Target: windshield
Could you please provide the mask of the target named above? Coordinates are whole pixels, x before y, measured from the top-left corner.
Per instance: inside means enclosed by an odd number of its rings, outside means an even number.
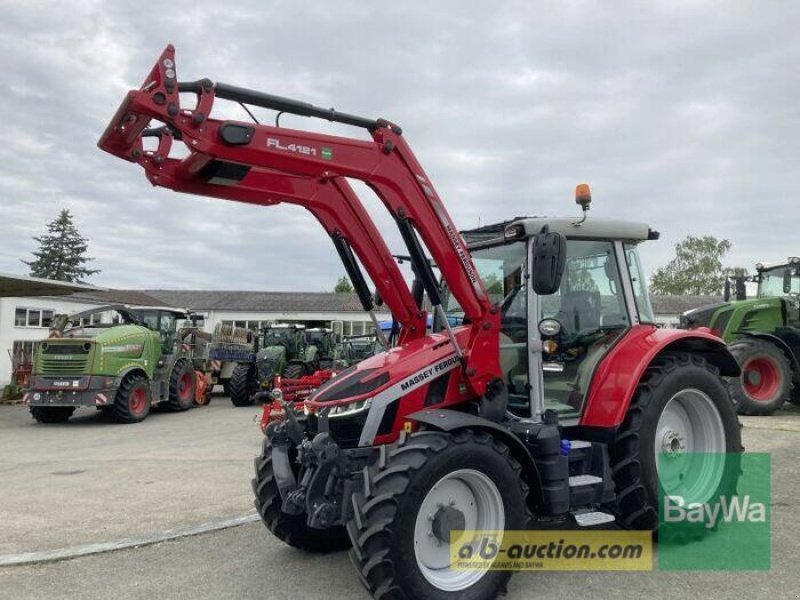
[[[525,296],[522,281],[522,277],[525,260],[525,245],[522,241],[515,243],[471,250],[471,256],[474,264],[480,275],[492,303],[502,303],[503,315],[518,314],[525,317]],[[445,309],[448,316],[463,318],[464,312],[453,295],[447,293],[446,285],[443,281],[443,294]]]
[[[758,298],[773,297],[780,297],[800,294],[800,274],[798,271],[800,268],[794,265],[785,265],[766,270],[760,272],[760,279],[758,285]],[[791,277],[789,290],[787,290],[784,285],[787,272],[789,277]]]
[[[288,329],[267,329],[264,334],[264,346],[269,346],[283,344],[289,344],[291,340],[292,330]]]

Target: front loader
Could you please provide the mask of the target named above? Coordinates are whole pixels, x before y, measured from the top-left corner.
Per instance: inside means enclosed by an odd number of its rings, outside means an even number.
[[[730,301],[731,283],[726,281],[724,302],[696,308],[681,315],[680,326],[689,329],[708,327],[728,344],[729,349],[741,366],[741,376],[730,379],[730,390],[739,412],[746,415],[770,415],[788,401],[800,405],[800,257],[789,257],[785,262],[756,265],[756,275],[746,278],[737,276],[733,281],[736,290],[735,301]],[[745,292],[745,278],[758,284],[756,298],[747,299]]]
[[[735,488],[741,444],[736,413],[720,376],[737,376],[740,368],[722,342],[706,331],[665,330],[655,327],[637,251],[638,244],[658,237],[646,224],[587,219],[516,219],[479,233],[468,247],[397,125],[212,81],[178,81],[172,46],[168,46],[140,88],[130,91],[98,143],[103,150],[141,166],[152,184],[177,191],[263,205],[293,202],[311,211],[329,234],[366,312],[374,319],[374,299],[361,268],[362,264],[398,325],[397,344],[353,366],[320,386],[299,412],[285,401],[284,418],[268,424],[262,454],[255,460],[254,500],[264,523],[276,537],[295,547],[322,552],[348,548],[361,580],[375,598],[493,598],[504,589],[511,573],[483,568],[466,572],[450,568],[450,543],[461,530],[493,530],[501,532],[528,528],[533,519],[591,527],[616,521],[621,527],[652,530],[658,526],[658,501],[666,494],[685,494],[691,501],[706,502]],[[301,116],[325,119],[365,130],[367,140],[211,117],[214,102],[225,99]],[[409,288],[379,232],[346,179],[361,179],[374,191],[397,225],[417,279]],[[693,467],[675,477],[661,477],[660,458]],[[590,200],[588,186],[579,186],[576,200],[587,211]],[[426,295],[435,317],[434,331],[427,332]],[[158,149],[145,152],[141,137],[156,136]],[[176,141],[189,151],[182,159],[169,154]],[[196,105],[183,106],[178,92],[195,94]],[[441,273],[441,282],[432,274],[432,260]]]

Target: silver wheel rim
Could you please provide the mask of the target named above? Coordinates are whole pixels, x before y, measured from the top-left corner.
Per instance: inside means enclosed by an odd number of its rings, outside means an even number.
[[[439,511],[454,509],[463,515],[465,530],[487,530],[503,532],[505,525],[505,514],[502,496],[493,481],[484,473],[471,469],[461,469],[450,473],[442,478],[430,489],[420,506],[415,523],[414,536],[414,550],[418,567],[427,581],[440,590],[450,592],[461,591],[473,585],[485,575],[488,569],[476,570],[450,570],[450,544],[438,538],[434,533],[434,522]],[[499,534],[497,544],[503,540]]]
[[[704,502],[711,499],[719,488],[724,475],[726,443],[726,434],[719,410],[707,394],[695,388],[687,388],[676,393],[666,404],[657,424],[655,444],[656,463],[661,486],[667,496],[681,496],[688,502]]]

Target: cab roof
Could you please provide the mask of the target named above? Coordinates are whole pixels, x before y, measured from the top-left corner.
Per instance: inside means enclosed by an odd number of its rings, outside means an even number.
[[[594,218],[590,216],[582,222],[580,217],[565,218],[535,217],[521,217],[471,230],[461,231],[469,244],[489,241],[498,238],[504,238],[509,228],[523,226],[525,237],[537,234],[546,224],[550,231],[560,233],[569,238],[602,239],[637,242],[658,239],[659,233],[651,229],[646,223],[612,219]]]

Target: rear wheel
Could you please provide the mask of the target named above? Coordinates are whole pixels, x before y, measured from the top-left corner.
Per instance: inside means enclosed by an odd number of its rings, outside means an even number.
[[[71,416],[75,410],[75,407],[59,407],[35,406],[30,408],[31,414],[36,421],[40,423],[59,423],[66,422]]]
[[[783,352],[773,344],[765,340],[744,337],[729,345],[730,351],[738,361],[742,371],[740,377],[731,379],[729,383],[731,394],[741,415],[769,415],[782,406],[789,397],[792,384],[792,372],[790,364]]]
[[[171,410],[180,411],[184,411],[190,409],[194,404],[196,383],[194,370],[191,364],[186,360],[179,360],[175,365],[170,376],[169,387],[169,396],[166,404]]]
[[[252,481],[252,486],[255,496],[255,506],[265,526],[279,539],[289,545],[308,552],[325,553],[344,550],[351,546],[345,527],[334,527],[327,529],[314,529],[307,526],[307,514],[290,515],[281,511],[282,502],[272,466],[272,449],[269,440],[265,438],[261,455],[255,459],[255,477]]]
[[[621,524],[629,529],[654,530],[658,527],[659,498],[664,494],[685,496],[704,501],[735,491],[740,462],[730,457],[742,451],[740,429],[734,406],[726,389],[715,369],[699,356],[685,353],[671,353],[658,356],[650,365],[642,378],[611,451],[611,461],[617,496],[614,507]]]
[[[237,364],[233,371],[229,384],[231,401],[234,406],[239,407],[252,406],[255,402],[255,395],[257,391],[257,382],[255,368],[252,364],[243,363]]]
[[[397,444],[386,447],[385,458],[365,470],[363,491],[353,495],[354,515],[347,527],[353,546],[350,555],[363,583],[374,597],[379,599],[414,598],[477,600],[493,599],[504,590],[511,573],[491,570],[454,570],[450,568],[450,540],[452,531],[472,529],[495,530],[519,530],[528,527],[530,516],[526,502],[528,489],[522,477],[519,463],[510,456],[508,447],[484,432],[462,430],[452,434],[430,431],[401,437]]]
[[[113,408],[112,416],[117,422],[126,424],[140,422],[148,416],[151,406],[151,392],[148,379],[141,375],[133,375],[125,378],[116,393]]]

